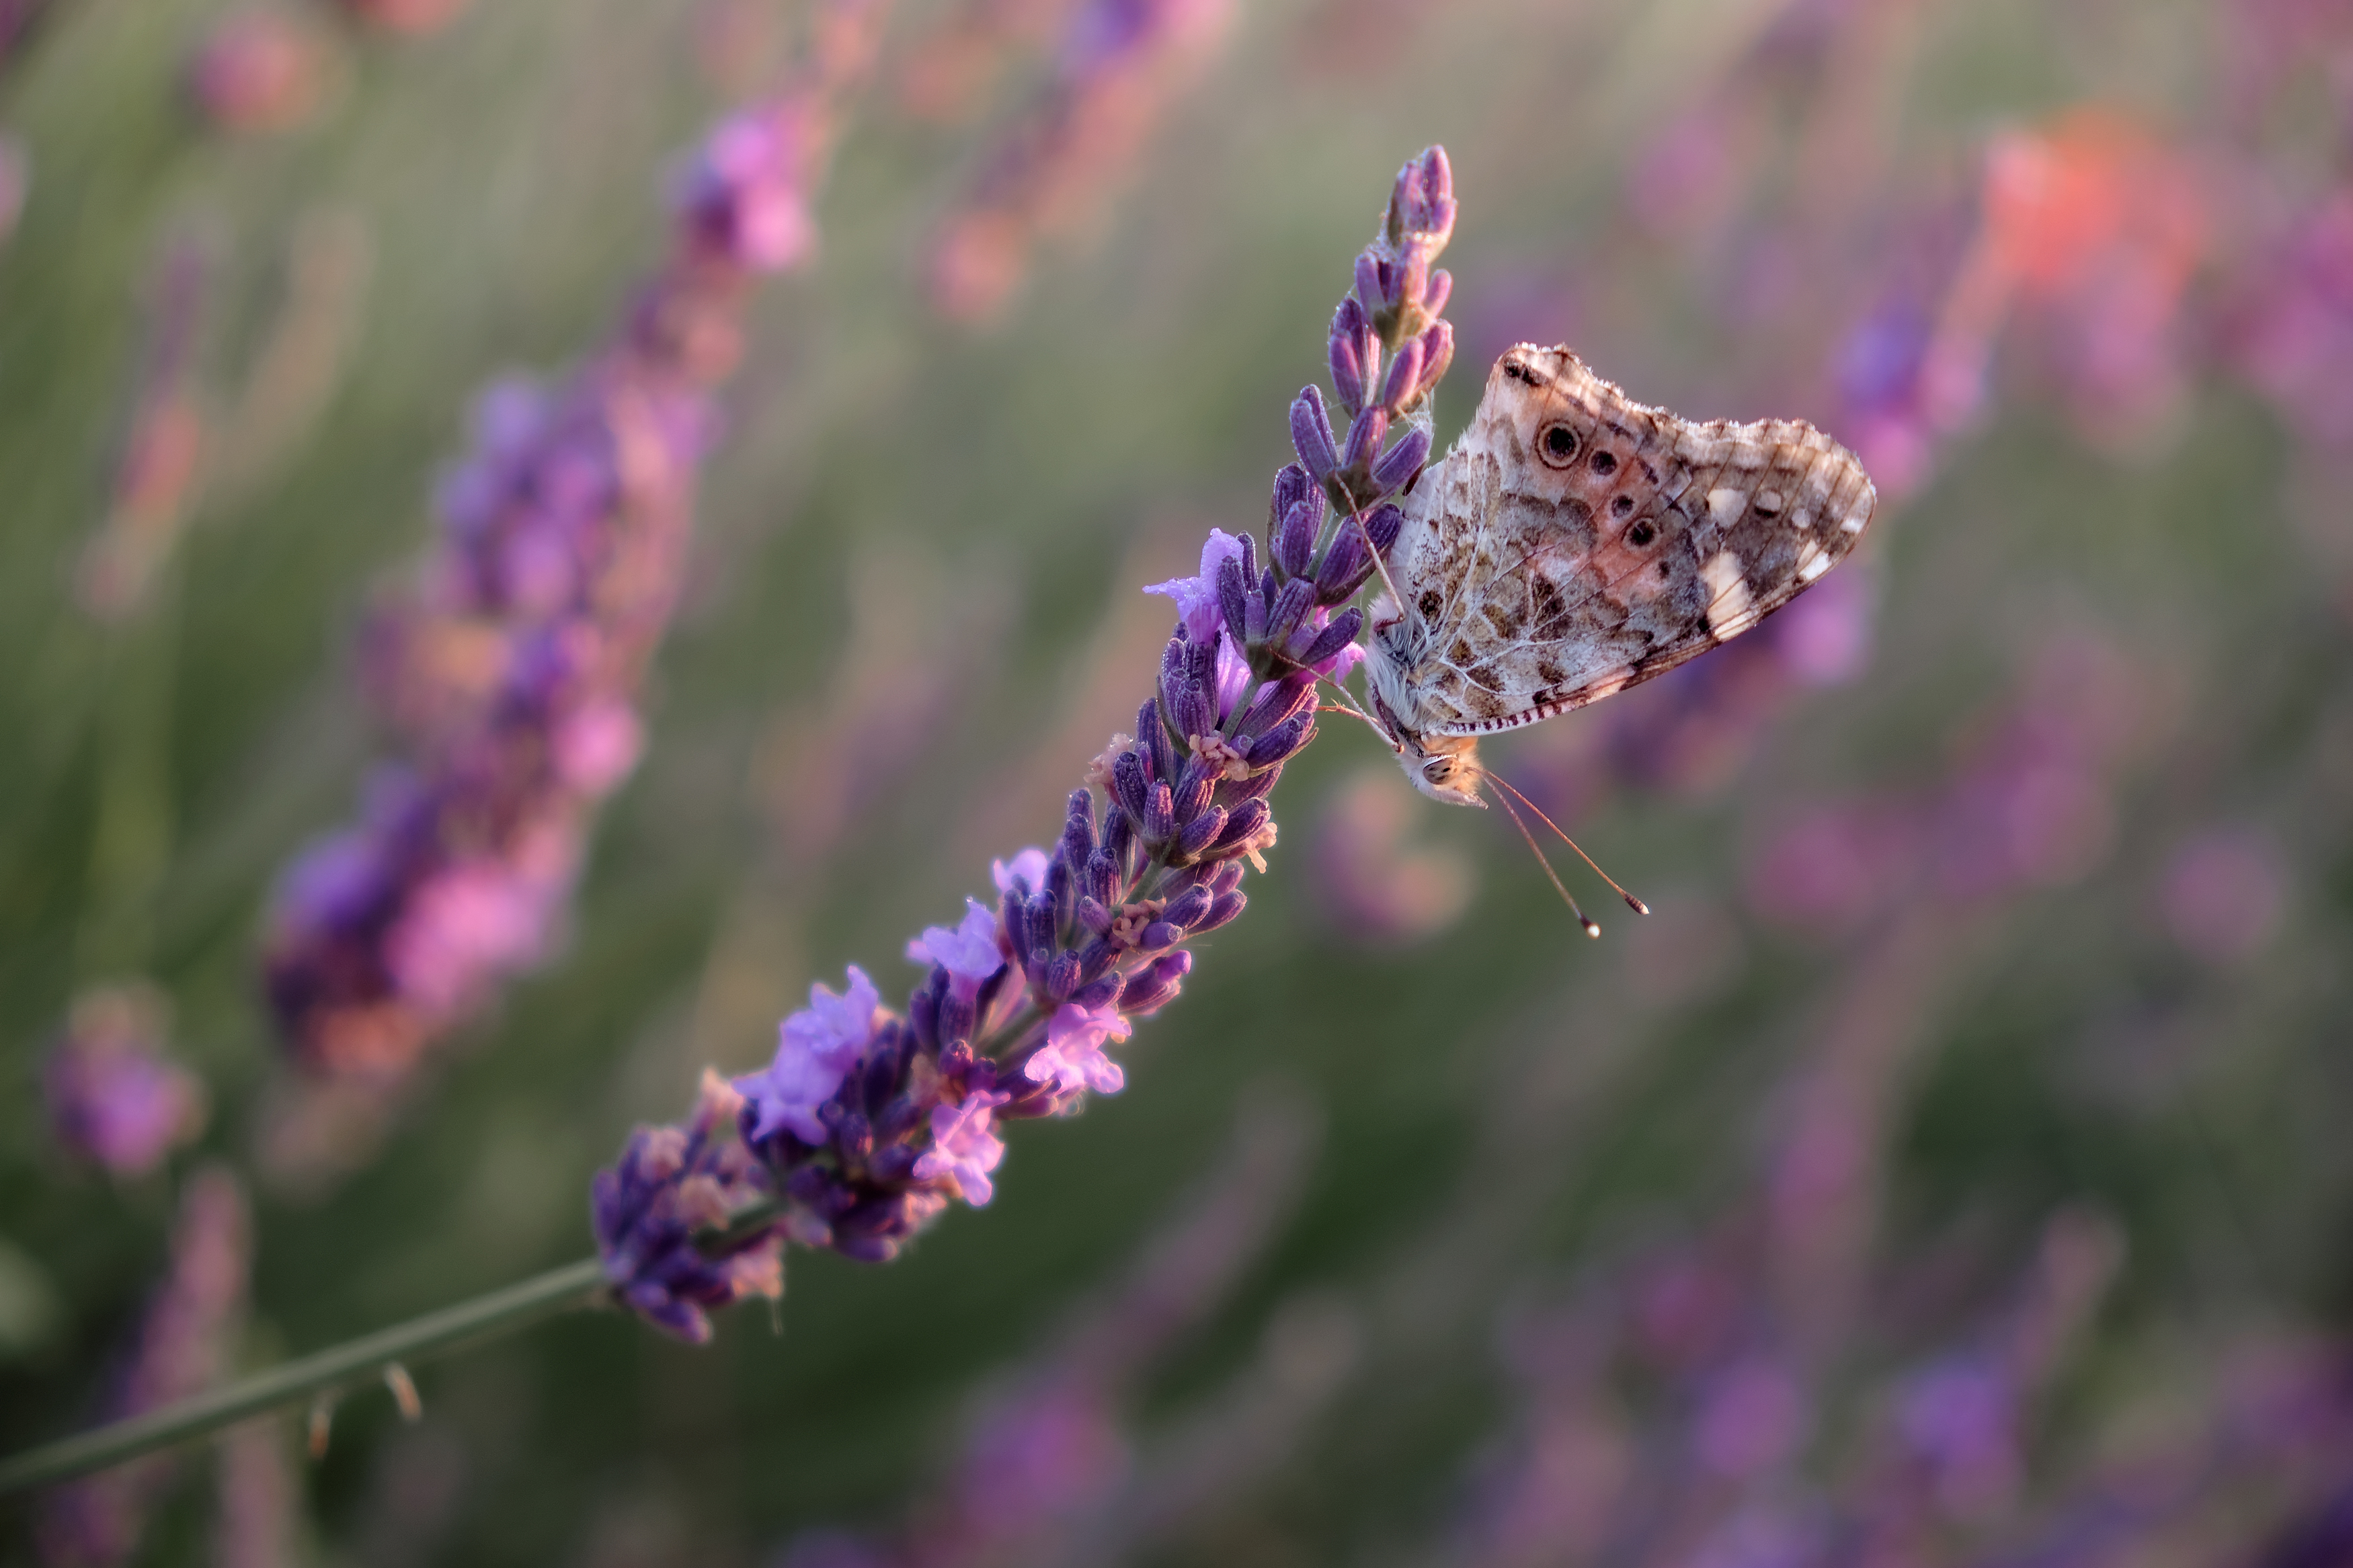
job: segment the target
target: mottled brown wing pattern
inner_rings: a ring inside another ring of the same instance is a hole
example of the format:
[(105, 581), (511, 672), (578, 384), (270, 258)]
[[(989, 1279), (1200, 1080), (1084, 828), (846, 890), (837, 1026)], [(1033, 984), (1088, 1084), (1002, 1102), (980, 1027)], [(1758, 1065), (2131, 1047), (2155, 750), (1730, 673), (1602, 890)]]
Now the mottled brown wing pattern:
[(1427, 731), (1464, 737), (1508, 729), (1575, 708), (1657, 676), (1752, 626), (1844, 557), (1868, 525), (1876, 493), (1853, 456), (1808, 424), (1788, 421), (1696, 424), (1633, 402), (1565, 349), (1519, 346), (1498, 360), (1470, 432), (1429, 478), (1398, 557), (1399, 590), (1417, 626), (1402, 643), (1419, 653), (1405, 674)]

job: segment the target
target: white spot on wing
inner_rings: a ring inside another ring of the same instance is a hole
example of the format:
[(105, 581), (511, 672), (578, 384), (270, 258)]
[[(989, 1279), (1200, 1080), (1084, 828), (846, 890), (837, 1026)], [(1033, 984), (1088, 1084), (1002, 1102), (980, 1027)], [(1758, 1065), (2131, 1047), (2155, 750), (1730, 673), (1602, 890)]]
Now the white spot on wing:
[(1732, 551), (1719, 551), (1702, 565), (1701, 576), (1711, 595), (1706, 619), (1711, 632), (1720, 638), (1728, 637), (1746, 628), (1755, 618), (1750, 593), (1737, 556)]
[(1831, 564), (1831, 558), (1826, 551), (1816, 548), (1808, 553), (1800, 563), (1798, 574), (1801, 582), (1810, 584), (1826, 572)]
[(1728, 526), (1737, 520), (1746, 508), (1746, 499), (1743, 492), (1734, 488), (1725, 487), (1711, 490), (1706, 498), (1711, 519), (1719, 525)]

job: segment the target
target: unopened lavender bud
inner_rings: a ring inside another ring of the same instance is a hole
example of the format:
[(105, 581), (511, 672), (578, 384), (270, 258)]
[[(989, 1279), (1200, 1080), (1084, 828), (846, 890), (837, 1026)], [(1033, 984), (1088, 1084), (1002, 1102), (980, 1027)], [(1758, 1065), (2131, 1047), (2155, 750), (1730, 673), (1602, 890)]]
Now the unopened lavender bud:
[(1079, 953), (1066, 949), (1055, 956), (1047, 967), (1044, 988), (1049, 997), (1057, 1004), (1068, 999), (1080, 984), (1081, 961)]
[(908, 1028), (922, 1049), (935, 1051), (939, 1047), (938, 1014), (940, 1000), (945, 990), (945, 971), (935, 963), (926, 983), (911, 994), (908, 1011)]
[(1141, 824), (1141, 837), (1146, 845), (1155, 847), (1166, 845), (1174, 835), (1176, 828), (1173, 793), (1168, 784), (1156, 782), (1151, 785)]
[(1330, 332), (1328, 359), (1335, 393), (1341, 407), (1352, 415), (1364, 405), (1368, 369), (1364, 361), (1359, 335), (1349, 329), (1345, 322), (1353, 306), (1361, 317), (1361, 308), (1351, 299), (1343, 301)]
[(1069, 928), (1074, 915), (1076, 900), (1075, 879), (1070, 861), (1058, 857), (1050, 866), (1047, 876), (1046, 898), (1051, 901), (1053, 928), (1057, 933)]
[(1275, 560), (1285, 574), (1294, 577), (1306, 575), (1312, 564), (1314, 544), (1324, 513), (1324, 500), (1320, 491), (1303, 498), (1283, 514), (1271, 547)]
[(1394, 186), (1388, 218), (1387, 235), (1392, 246), (1403, 243), (1410, 237), (1442, 246), (1450, 234), (1456, 213), (1451, 190), (1451, 168), (1440, 148), (1433, 147), (1401, 169)]
[(1187, 764), (1174, 790), (1172, 802), (1174, 819), (1179, 826), (1189, 826), (1208, 807), (1216, 786), (1222, 777), (1222, 771), (1205, 757), (1197, 756)]
[[(1427, 297), (1429, 272), (1429, 258), (1426, 253), (1417, 248), (1406, 252), (1392, 287), (1392, 291), (1402, 321), (1409, 312), (1419, 312), (1426, 309), (1423, 303)], [(1419, 322), (1415, 321), (1413, 329), (1419, 331)]]
[(1198, 856), (1221, 835), (1228, 816), (1224, 808), (1211, 805), (1187, 823), (1179, 835), (1178, 851), (1187, 858)]
[(1054, 957), (1054, 900), (1041, 893), (1021, 900), (1021, 936), (1017, 937), (1017, 952), (1029, 955), (1024, 966), (1031, 981), (1039, 979), (1048, 959)]
[(1271, 539), (1278, 524), (1299, 502), (1321, 492), (1320, 487), (1298, 463), (1291, 463), (1279, 470), (1272, 487), (1269, 515)]
[(1391, 362), (1382, 384), (1380, 405), (1393, 416), (1401, 416), (1420, 394), (1424, 346), (1421, 340), (1412, 340), (1402, 345)]
[[(1450, 272), (1442, 268), (1431, 270), (1426, 289), (1423, 307), (1426, 313), (1435, 316), (1442, 311), (1451, 296), (1452, 279)], [(1431, 386), (1443, 374), (1451, 358), (1452, 338), (1451, 323), (1440, 323), (1447, 326), (1446, 353), (1441, 356), (1433, 357), (1432, 352), (1425, 347), (1424, 387)]]
[(834, 1145), (844, 1162), (862, 1162), (871, 1151), (873, 1144), (871, 1126), (864, 1115), (852, 1111), (845, 1114), (835, 1130)]
[(1343, 468), (1353, 470), (1372, 461), (1388, 432), (1388, 416), (1380, 407), (1366, 407), (1351, 423), (1342, 458)]
[(1238, 783), (1229, 784), (1225, 788), (1229, 807), (1246, 801), (1261, 798), (1271, 791), (1280, 779), (1280, 770), (1269, 768), (1256, 773), (1250, 777)]
[(1280, 647), (1290, 640), (1314, 603), (1315, 594), (1313, 584), (1303, 578), (1295, 578), (1283, 584), (1269, 612), (1265, 640), (1267, 644)]
[(1185, 933), (1181, 928), (1164, 920), (1154, 921), (1145, 927), (1137, 940), (1136, 945), (1139, 950), (1148, 952), (1158, 952), (1174, 945)]
[(1147, 812), (1148, 787), (1143, 758), (1135, 752), (1126, 752), (1117, 758), (1113, 768), (1113, 791), (1125, 816), (1111, 824), (1107, 837), (1121, 834), (1124, 820), (1140, 826)]
[[(1313, 731), (1312, 717), (1299, 714), (1262, 733), (1252, 742), (1247, 760), (1253, 770), (1271, 768), (1286, 761), (1304, 746)], [(1245, 804), (1259, 805), (1264, 811), (1263, 801), (1252, 801)]]
[(1355, 265), (1355, 284), (1353, 295), (1368, 318), (1377, 318), (1388, 304), (1385, 268), (1377, 258), (1368, 252), (1358, 254)]
[(1213, 931), (1229, 922), (1240, 915), (1246, 906), (1246, 896), (1239, 891), (1229, 891), (1216, 897), (1206, 915), (1192, 930), (1198, 934)]
[(1343, 526), (1332, 542), (1315, 575), (1317, 603), (1327, 606), (1346, 602), (1360, 588), (1373, 569), (1373, 556), (1363, 539), (1363, 531), (1353, 520)]
[(1162, 917), (1171, 924), (1189, 929), (1197, 924), (1208, 912), (1215, 898), (1207, 888), (1197, 884), (1166, 906)]
[(1372, 468), (1373, 483), (1381, 494), (1394, 493), (1404, 489), (1425, 464), (1430, 448), (1430, 437), (1425, 429), (1412, 428), (1380, 457)]
[[(1243, 802), (1230, 809), (1224, 828), (1211, 847), (1219, 850), (1253, 839), (1271, 814), (1261, 798)], [(1228, 890), (1239, 882), (1240, 868), (1229, 861), (1213, 868), (1203, 868), (1209, 875), (1200, 885), (1208, 887), (1213, 894)]]
[(1244, 628), (1247, 621), (1247, 601), (1251, 596), (1250, 577), (1246, 575), (1240, 556), (1229, 556), (1219, 563), (1216, 584), (1220, 610), (1226, 626), (1238, 632)]
[[(1434, 322), (1420, 338), (1421, 365), (1419, 381), (1412, 397), (1417, 399), (1430, 393), (1450, 368), (1454, 351), (1453, 329), (1451, 322), (1440, 320)], [(1442, 309), (1445, 294), (1451, 287), (1451, 276), (1442, 270), (1433, 274), (1425, 310), (1433, 315)]]
[(1103, 976), (1116, 960), (1121, 950), (1119, 945), (1106, 939), (1099, 938), (1090, 942), (1081, 952), (1080, 992), (1084, 993)]
[(1321, 631), (1300, 657), (1299, 662), (1307, 666), (1319, 665), (1337, 655), (1354, 640), (1362, 626), (1362, 611), (1352, 607), (1340, 613)]
[(972, 1036), (976, 1021), (975, 1002), (961, 997), (952, 990), (940, 997), (937, 1004), (937, 1036), (943, 1052), (958, 1046), (967, 1045)]
[(1096, 1012), (1115, 1005), (1121, 998), (1125, 978), (1116, 973), (1109, 973), (1081, 987), (1071, 995), (1070, 1001), (1075, 1005), (1091, 1012)]
[[(1220, 895), (1239, 888), (1242, 879), (1243, 872), (1240, 864), (1229, 862), (1218, 868), (1207, 884), (1214, 893)], [(1259, 822), (1252, 825), (1249, 835), (1236, 835), (1240, 837), (1254, 835), (1258, 827), (1264, 826), (1264, 817), (1262, 814)]]
[(1281, 724), (1314, 703), (1316, 691), (1316, 679), (1312, 672), (1299, 671), (1262, 687), (1242, 718), (1240, 729), (1242, 734), (1258, 735)]
[(1106, 909), (1116, 905), (1121, 874), (1117, 853), (1107, 843), (1089, 857), (1081, 878), (1080, 888), (1083, 899)]
[(1176, 772), (1176, 737), (1165, 717), (1166, 710), (1155, 700), (1149, 700), (1139, 712), (1139, 723), (1149, 727), (1139, 731), (1139, 738), (1146, 746), (1150, 765), (1146, 776), (1156, 781), (1173, 781)]
[[(1185, 683), (1188, 661), (1189, 646), (1181, 630), (1163, 648), (1157, 688), (1160, 712), (1168, 713), (1174, 695)], [(1143, 735), (1147, 728), (1140, 712), (1139, 717), (1139, 737)]]
[(1110, 930), (1113, 915), (1108, 906), (1091, 896), (1082, 896), (1077, 902), (1076, 916), (1081, 927), (1096, 936), (1101, 936)]
[[(1113, 861), (1116, 879), (1124, 879), (1134, 871), (1138, 832), (1142, 817), (1143, 797), (1141, 786), (1141, 764), (1135, 771), (1138, 785), (1137, 805), (1133, 814), (1124, 808), (1113, 814), (1106, 824), (1103, 849)], [(1103, 900), (1107, 903), (1116, 902), (1116, 885), (1114, 881), (1113, 896)]]
[(1377, 552), (1386, 555), (1400, 533), (1403, 522), (1402, 510), (1392, 504), (1383, 504), (1365, 519), (1365, 531)]
[(1192, 963), (1191, 952), (1180, 951), (1165, 955), (1130, 978), (1121, 998), (1122, 1010), (1133, 1016), (1150, 1013), (1174, 998)]
[(1312, 477), (1321, 485), (1341, 468), (1335, 439), (1318, 389), (1312, 384), (1304, 388), (1291, 408), (1291, 428), (1294, 449)]

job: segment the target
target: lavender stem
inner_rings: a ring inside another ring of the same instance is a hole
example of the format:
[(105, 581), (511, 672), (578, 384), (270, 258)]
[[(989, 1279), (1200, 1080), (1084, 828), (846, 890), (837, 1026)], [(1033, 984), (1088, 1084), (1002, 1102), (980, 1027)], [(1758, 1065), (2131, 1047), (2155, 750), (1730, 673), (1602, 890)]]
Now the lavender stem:
[(6, 1496), (107, 1468), (229, 1426), (251, 1417), (307, 1402), (318, 1394), (369, 1386), (395, 1361), (412, 1367), (422, 1360), (518, 1330), (561, 1312), (602, 1304), (607, 1280), (600, 1259), (590, 1258), (311, 1355), (169, 1405), (44, 1445), (0, 1462), (0, 1496)]

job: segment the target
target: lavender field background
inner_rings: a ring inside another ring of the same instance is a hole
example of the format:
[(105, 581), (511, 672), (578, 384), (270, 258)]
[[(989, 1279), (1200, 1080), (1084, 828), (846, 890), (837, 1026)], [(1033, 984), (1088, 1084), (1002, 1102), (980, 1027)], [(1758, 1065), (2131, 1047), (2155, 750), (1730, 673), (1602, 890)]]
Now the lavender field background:
[[(577, 1314), (417, 1370), (421, 1420), (374, 1390), (345, 1400), (315, 1463), (290, 1414), (123, 1483), (87, 1530), (55, 1499), (0, 1512), (0, 1560), (61, 1563), (754, 1564), (2353, 1564), (2353, 8), (2327, 0), (1517, 0), (352, 1), (239, 14), (197, 0), (0, 0), (0, 1441), (10, 1452), (117, 1411), (142, 1383), (193, 1389), (590, 1253), (588, 1184), (638, 1124), (680, 1115), (702, 1070), (763, 1067), (782, 1016), (853, 963), (901, 993), (907, 937), (990, 890), (990, 861), (1054, 839), (1065, 795), (1152, 679), (1171, 609), (1138, 588), (1191, 572), (1209, 527), (1258, 533), (1296, 396), (1399, 163), (1442, 141), (1459, 196), (1442, 444), (1510, 343), (1567, 342), (1634, 395), (1695, 417), (1807, 416), (1857, 450), (1880, 483), (1880, 515), (1858, 554), (1781, 617), (1670, 677), (1484, 750), (1656, 912), (1582, 937), (1506, 822), (1421, 800), (1364, 728), (1330, 713), (1273, 802), (1289, 817), (1245, 919), (1198, 939), (1185, 994), (1117, 1051), (1127, 1083), (1076, 1117), (1015, 1126), (987, 1207), (955, 1207), (887, 1266), (795, 1249), (781, 1303), (737, 1306), (697, 1348), (615, 1313)], [(556, 389), (659, 314), (678, 389), (647, 588), (563, 766), (541, 903), (450, 899), (400, 973), (427, 1005), (332, 1029), (270, 992), (300, 856), (354, 820), (385, 757), (440, 755), (474, 647), (411, 585), (523, 416), (512, 376)], [(694, 152), (737, 106), (822, 79), (804, 235)]]

